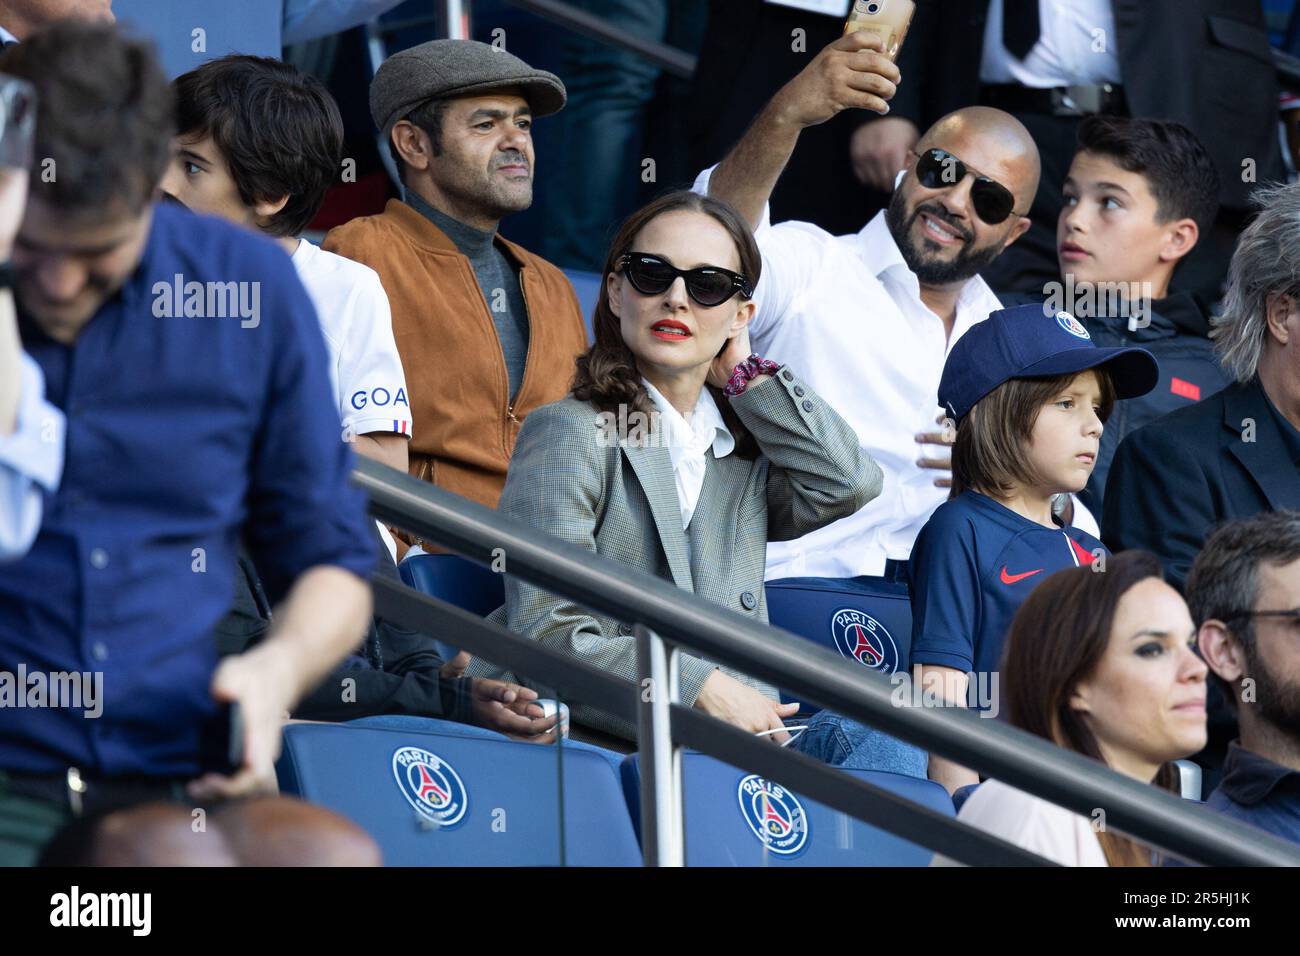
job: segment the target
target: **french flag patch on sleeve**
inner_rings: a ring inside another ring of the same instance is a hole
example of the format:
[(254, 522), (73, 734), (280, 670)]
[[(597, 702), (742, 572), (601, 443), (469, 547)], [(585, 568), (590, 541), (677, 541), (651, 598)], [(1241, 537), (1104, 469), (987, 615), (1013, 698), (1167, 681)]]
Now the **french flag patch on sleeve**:
[(1172, 393), (1188, 399), (1194, 402), (1200, 401), (1201, 397), (1201, 391), (1199, 386), (1176, 377), (1171, 378), (1170, 391)]
[(405, 435), (409, 435), (409, 423), (404, 420), (393, 420), (393, 431), (396, 433)]

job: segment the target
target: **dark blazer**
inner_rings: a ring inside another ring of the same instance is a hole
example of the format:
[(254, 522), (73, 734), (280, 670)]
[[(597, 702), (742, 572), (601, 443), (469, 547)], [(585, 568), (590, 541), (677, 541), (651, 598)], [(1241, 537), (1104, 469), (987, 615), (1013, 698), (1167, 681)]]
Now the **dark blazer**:
[(1138, 547), (1156, 554), (1163, 561), (1171, 583), (1181, 590), (1190, 566), (1211, 529), (1224, 521), (1265, 511), (1300, 508), (1300, 469), (1290, 457), (1275, 416), (1257, 378), (1246, 384), (1235, 384), (1197, 404), (1172, 413), (1133, 432), (1120, 445), (1113, 462), (1106, 489), (1102, 540), (1114, 552)]
[[(1116, 24), (1116, 49), (1130, 111), (1134, 116), (1174, 120), (1188, 126), (1203, 142), (1214, 160), (1222, 182), (1221, 204), (1238, 209), (1245, 208), (1253, 183), (1243, 181), (1243, 159), (1254, 158), (1256, 181), (1281, 180), (1284, 174), (1276, 129), (1278, 87), (1260, 0), (1112, 0)], [(976, 102), (984, 34), (990, 0), (918, 0), (918, 9), (899, 59), (903, 81), (891, 106), (891, 114), (912, 119), (922, 131), (945, 113)]]

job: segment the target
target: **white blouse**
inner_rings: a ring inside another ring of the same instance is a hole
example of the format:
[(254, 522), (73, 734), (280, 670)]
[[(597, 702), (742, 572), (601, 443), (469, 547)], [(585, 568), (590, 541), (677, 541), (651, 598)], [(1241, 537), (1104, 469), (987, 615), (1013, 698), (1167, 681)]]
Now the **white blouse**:
[[(956, 819), (1064, 866), (1109, 866), (1090, 819), (995, 780), (988, 780), (979, 786), (963, 805)], [(960, 865), (945, 857), (935, 856), (931, 866)]]
[(705, 454), (711, 447), (716, 460), (722, 458), (734, 451), (735, 443), (708, 388), (703, 388), (689, 420), (682, 416), (672, 404), (648, 381), (643, 378), (643, 382), (659, 414), (658, 429), (659, 440), (666, 444), (670, 453), (684, 531), (688, 526), (701, 494), (706, 468)]

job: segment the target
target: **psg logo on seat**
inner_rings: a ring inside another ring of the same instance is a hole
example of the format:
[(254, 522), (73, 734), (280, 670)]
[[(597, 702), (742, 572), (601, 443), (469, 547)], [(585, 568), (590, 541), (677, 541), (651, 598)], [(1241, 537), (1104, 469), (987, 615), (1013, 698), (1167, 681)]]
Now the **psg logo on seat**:
[(805, 811), (797, 797), (782, 786), (755, 775), (747, 775), (738, 784), (738, 798), (741, 813), (754, 836), (767, 847), (768, 851), (783, 856), (795, 856), (803, 850), (807, 842), (809, 827)]
[(843, 656), (857, 661), (867, 667), (878, 670), (888, 675), (896, 671), (899, 664), (899, 656), (895, 642), (884, 625), (867, 613), (851, 608), (845, 608), (834, 612), (831, 621), (832, 636), (836, 647)]
[(392, 763), (395, 780), (404, 797), (422, 818), (442, 829), (452, 829), (464, 821), (468, 807), (467, 791), (460, 776), (450, 764), (432, 752), (414, 746), (406, 746), (394, 751)]

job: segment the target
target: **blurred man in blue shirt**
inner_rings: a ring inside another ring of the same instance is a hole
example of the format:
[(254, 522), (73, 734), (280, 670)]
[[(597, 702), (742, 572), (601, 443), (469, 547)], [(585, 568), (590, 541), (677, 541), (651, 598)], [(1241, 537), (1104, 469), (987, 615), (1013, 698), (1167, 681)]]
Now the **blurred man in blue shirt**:
[(1220, 782), (1207, 799), (1208, 807), (1300, 844), (1300, 511), (1276, 511), (1226, 523), (1212, 534), (1193, 564), (1186, 581), (1186, 600), (1199, 627), (1198, 646), (1221, 690), (1237, 716), (1239, 736), (1229, 747)]
[[(22, 344), (44, 374), (47, 397), (67, 417), (66, 457), (59, 491), (46, 495), (40, 532), (26, 557), (0, 567), (0, 863), (30, 862), (54, 833), (76, 816), (167, 797), (218, 800), (260, 792), (273, 780), (283, 715), (360, 641), (371, 609), (366, 577), (374, 561), (362, 494), (348, 483), (352, 458), (332, 409), (325, 347), (314, 310), (287, 257), (268, 240), (153, 200), (169, 154), (173, 118), (170, 91), (146, 45), (122, 39), (111, 27), (68, 22), (40, 31), (0, 55), (0, 70), (33, 83), (38, 103), (31, 193), (13, 251)], [(212, 631), (230, 603), (240, 539), (255, 557), (272, 601), (282, 601), (273, 632), (255, 650), (217, 663)]]

